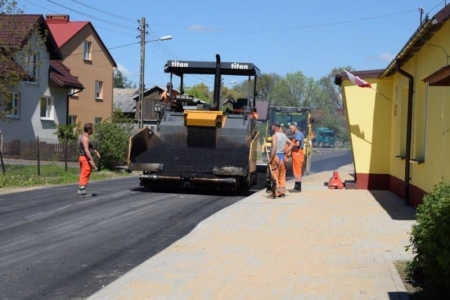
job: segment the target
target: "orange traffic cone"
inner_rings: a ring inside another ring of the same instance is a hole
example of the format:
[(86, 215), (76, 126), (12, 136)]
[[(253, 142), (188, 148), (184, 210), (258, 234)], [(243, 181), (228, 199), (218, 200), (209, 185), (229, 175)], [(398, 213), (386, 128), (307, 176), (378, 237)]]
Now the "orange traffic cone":
[(338, 174), (338, 171), (334, 170), (336, 171), (333, 171), (333, 174), (329, 181), (328, 186), (329, 189), (343, 189), (344, 186), (341, 179), (340, 178)]

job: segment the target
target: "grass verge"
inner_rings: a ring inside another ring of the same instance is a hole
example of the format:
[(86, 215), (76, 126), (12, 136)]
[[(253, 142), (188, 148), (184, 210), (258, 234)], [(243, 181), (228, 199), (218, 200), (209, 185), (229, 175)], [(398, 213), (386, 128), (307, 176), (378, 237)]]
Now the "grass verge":
[[(56, 184), (64, 184), (77, 183), (79, 176), (79, 168), (69, 167), (66, 173), (64, 166), (60, 166), (55, 164), (50, 165), (42, 165), (40, 168), (40, 176), (37, 175), (37, 167), (32, 165), (5, 165), (5, 175), (0, 173), (0, 188), (29, 187)], [(108, 179), (113, 178), (129, 176), (129, 173), (120, 173), (106, 170), (91, 173), (91, 181)]]

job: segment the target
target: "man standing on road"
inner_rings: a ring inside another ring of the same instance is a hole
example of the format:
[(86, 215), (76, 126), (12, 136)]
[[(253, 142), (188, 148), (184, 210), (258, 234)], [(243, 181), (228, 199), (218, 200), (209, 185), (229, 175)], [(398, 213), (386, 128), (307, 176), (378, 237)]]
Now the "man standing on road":
[(292, 160), (293, 172), (295, 184), (294, 188), (288, 191), (294, 193), (301, 192), (301, 187), (302, 171), (304, 160), (304, 154), (303, 150), (304, 146), (304, 136), (302, 132), (298, 129), (296, 121), (292, 123), (288, 123), (288, 126), (291, 131), (293, 135), (292, 141), (294, 145), (292, 149), (287, 155), (292, 156)]
[(279, 122), (274, 122), (271, 128), (274, 133), (271, 139), (272, 140), (271, 151), (269, 161), (271, 171), (273, 180), (275, 185), (272, 191), (272, 199), (281, 198), (285, 196), (286, 170), (284, 158), (286, 152), (285, 144), (290, 144), (286, 151), (290, 151), (294, 145), (281, 130), (281, 126)]
[(79, 187), (77, 193), (78, 196), (84, 196), (87, 194), (86, 190), (92, 170), (97, 168), (93, 158), (93, 154), (96, 154), (100, 159), (100, 155), (97, 150), (95, 150), (89, 136), (93, 134), (94, 128), (92, 123), (86, 123), (84, 126), (84, 132), (79, 138), (79, 162), (80, 168)]

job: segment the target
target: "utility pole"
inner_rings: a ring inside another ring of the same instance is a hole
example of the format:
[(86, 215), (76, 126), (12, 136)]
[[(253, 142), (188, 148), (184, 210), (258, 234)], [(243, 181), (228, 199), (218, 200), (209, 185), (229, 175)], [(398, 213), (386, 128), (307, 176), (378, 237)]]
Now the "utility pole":
[(145, 42), (146, 30), (145, 32), (146, 26), (145, 19), (146, 18), (142, 17), (140, 23), (140, 27), (138, 28), (140, 31), (140, 73), (139, 94), (139, 119), (138, 123), (139, 129), (143, 129), (143, 113), (144, 87), (144, 75), (145, 67), (144, 69), (145, 63)]

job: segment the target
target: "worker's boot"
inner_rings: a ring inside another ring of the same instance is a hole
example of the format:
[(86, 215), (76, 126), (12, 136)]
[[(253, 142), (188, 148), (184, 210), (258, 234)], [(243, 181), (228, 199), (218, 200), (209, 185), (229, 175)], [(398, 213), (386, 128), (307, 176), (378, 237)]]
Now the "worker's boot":
[(86, 188), (86, 186), (79, 186), (79, 188), (77, 192), (77, 196), (83, 196), (87, 195)]
[(301, 191), (301, 182), (295, 182), (295, 185), (293, 189), (289, 190), (289, 192), (294, 193), (302, 192)]

